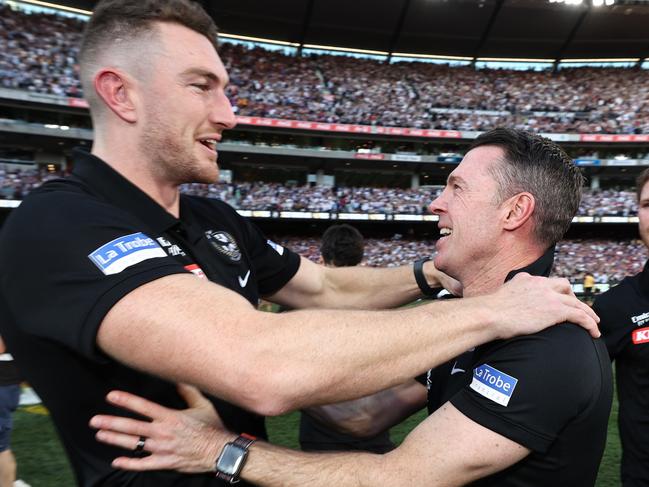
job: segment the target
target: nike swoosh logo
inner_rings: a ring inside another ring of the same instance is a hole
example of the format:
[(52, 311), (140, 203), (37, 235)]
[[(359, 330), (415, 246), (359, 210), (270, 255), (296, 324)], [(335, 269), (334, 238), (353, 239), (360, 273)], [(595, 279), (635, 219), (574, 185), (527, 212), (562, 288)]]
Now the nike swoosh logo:
[(248, 271), (244, 277), (238, 276), (238, 280), (241, 287), (243, 288), (247, 286), (248, 280), (250, 276), (250, 270), (248, 270)]
[(462, 373), (466, 372), (465, 370), (460, 368), (456, 368), (457, 362), (456, 360), (455, 362), (450, 373), (452, 375), (456, 374), (457, 373)]

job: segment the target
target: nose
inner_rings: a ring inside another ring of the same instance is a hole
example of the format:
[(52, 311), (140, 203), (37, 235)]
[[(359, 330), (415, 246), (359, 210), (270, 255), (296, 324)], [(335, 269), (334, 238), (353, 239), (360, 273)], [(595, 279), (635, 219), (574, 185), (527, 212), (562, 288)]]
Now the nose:
[(428, 211), (432, 214), (438, 215), (444, 212), (446, 207), (446, 203), (444, 197), (446, 192), (446, 188), (428, 205)]
[(210, 121), (216, 125), (218, 125), (225, 130), (234, 128), (237, 124), (236, 117), (234, 113), (229, 99), (223, 90), (218, 90), (215, 102), (211, 111), (210, 117)]

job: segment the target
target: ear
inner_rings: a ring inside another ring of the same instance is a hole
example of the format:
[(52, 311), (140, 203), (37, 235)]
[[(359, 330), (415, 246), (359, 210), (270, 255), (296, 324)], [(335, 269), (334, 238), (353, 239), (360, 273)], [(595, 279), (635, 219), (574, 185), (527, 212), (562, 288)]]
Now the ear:
[(516, 230), (530, 220), (530, 219), (535, 207), (535, 200), (532, 194), (527, 192), (523, 192), (515, 195), (507, 200), (504, 205), (504, 209), (506, 213), (503, 224), (503, 229), (511, 231)]
[(127, 75), (114, 68), (106, 68), (99, 71), (94, 78), (94, 86), (98, 95), (110, 110), (127, 123), (135, 123), (137, 120), (137, 115), (133, 99), (133, 84)]

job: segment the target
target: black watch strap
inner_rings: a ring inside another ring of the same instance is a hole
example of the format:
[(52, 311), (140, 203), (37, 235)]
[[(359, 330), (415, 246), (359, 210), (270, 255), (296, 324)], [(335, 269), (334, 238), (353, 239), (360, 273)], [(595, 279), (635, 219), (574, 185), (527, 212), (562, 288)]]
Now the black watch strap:
[(423, 295), (428, 297), (432, 297), (436, 296), (440, 289), (439, 288), (435, 289), (430, 287), (425, 277), (423, 270), (423, 266), (425, 262), (431, 260), (430, 257), (425, 257), (414, 262), (413, 268), (415, 279), (419, 288)]

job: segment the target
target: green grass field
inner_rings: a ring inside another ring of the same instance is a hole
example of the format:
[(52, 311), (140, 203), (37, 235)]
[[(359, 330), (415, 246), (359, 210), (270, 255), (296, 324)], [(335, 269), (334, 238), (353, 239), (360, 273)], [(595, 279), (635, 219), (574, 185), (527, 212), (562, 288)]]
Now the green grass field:
[[(41, 406), (32, 406), (19, 409), (15, 414), (15, 428), (12, 441), (18, 464), (18, 476), (34, 487), (74, 487), (74, 480), (60, 443), (47, 413)], [(615, 400), (609, 426), (607, 446), (601, 466), (596, 487), (616, 487), (620, 485), (618, 467), (620, 459), (620, 445), (616, 426), (617, 412), (617, 403)], [(287, 415), (267, 420), (271, 442), (289, 447), (297, 448), (297, 436), (299, 417), (296, 412)], [(392, 438), (398, 443), (417, 424), (425, 418), (425, 413), (421, 412), (392, 429)]]

